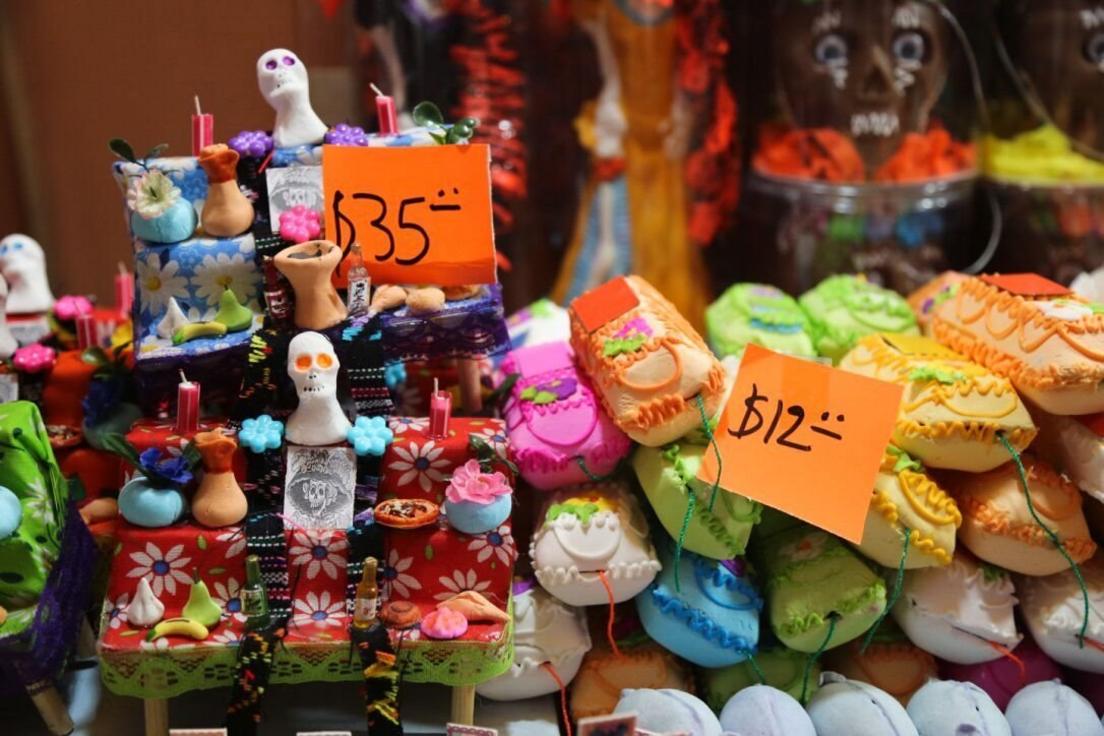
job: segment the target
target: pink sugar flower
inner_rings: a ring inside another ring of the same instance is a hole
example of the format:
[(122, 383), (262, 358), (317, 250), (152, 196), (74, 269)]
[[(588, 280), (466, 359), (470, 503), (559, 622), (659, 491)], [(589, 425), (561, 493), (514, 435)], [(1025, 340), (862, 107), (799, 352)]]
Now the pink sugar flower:
[(500, 472), (483, 473), (477, 460), (470, 460), (455, 470), (450, 483), (446, 490), (446, 497), (450, 502), (457, 503), (467, 501), (479, 504), (490, 504), (500, 496), (509, 494), (511, 490), (504, 475)]
[(21, 372), (34, 374), (47, 371), (53, 367), (56, 361), (56, 353), (53, 349), (38, 343), (18, 348), (12, 358), (14, 367)]
[(54, 310), (55, 314), (58, 319), (67, 321), (74, 320), (78, 317), (92, 313), (93, 307), (89, 299), (83, 296), (77, 295), (67, 295), (59, 298), (54, 305)]
[(318, 238), (321, 233), (321, 225), (319, 213), (303, 205), (297, 205), (292, 208), (281, 213), (279, 217), (279, 231), (281, 238), (297, 244)]

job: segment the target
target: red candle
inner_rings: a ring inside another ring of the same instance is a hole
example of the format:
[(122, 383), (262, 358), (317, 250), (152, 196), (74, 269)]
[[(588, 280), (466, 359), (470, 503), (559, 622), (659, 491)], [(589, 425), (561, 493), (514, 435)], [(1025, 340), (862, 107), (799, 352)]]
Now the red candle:
[(128, 319), (132, 307), (134, 296), (134, 279), (132, 274), (128, 272), (125, 265), (119, 261), (119, 272), (115, 277), (114, 285), (115, 287), (115, 305), (121, 319)]
[(76, 318), (76, 327), (78, 346), (81, 351), (99, 344), (97, 327), (94, 316), (90, 314), (81, 315)]
[(445, 438), (448, 433), (448, 426), (451, 416), (451, 404), (452, 398), (450, 392), (438, 390), (438, 381), (434, 378), (434, 390), (430, 399), (430, 436), (436, 438)]
[(200, 383), (189, 381), (181, 370), (180, 375), (181, 380), (178, 386), (177, 409), (175, 429), (177, 435), (188, 436), (195, 433), (198, 429), (200, 394)]
[(397, 116), (393, 97), (385, 95), (373, 84), (371, 87), (376, 94), (376, 104), (379, 129), (379, 133), (383, 135), (393, 135), (398, 133)]
[(192, 155), (198, 157), (202, 148), (214, 144), (214, 115), (202, 113), (198, 96), (194, 96), (196, 113), (192, 115)]

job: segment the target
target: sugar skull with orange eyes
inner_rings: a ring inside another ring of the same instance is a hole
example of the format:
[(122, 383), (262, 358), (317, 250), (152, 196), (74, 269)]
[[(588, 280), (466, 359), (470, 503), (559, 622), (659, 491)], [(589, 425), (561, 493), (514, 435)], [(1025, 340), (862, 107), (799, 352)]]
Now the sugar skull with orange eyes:
[(297, 335), (289, 344), (287, 371), (296, 388), (299, 402), (295, 411), (289, 416), (286, 427), (286, 435), (289, 441), (296, 444), (316, 446), (329, 445), (345, 441), (350, 424), (338, 401), (337, 388), (340, 363), (331, 342), (321, 333), (307, 331)]
[(875, 171), (899, 149), (906, 134), (927, 132), (932, 109), (944, 89), (948, 73), (947, 28), (936, 5), (924, 0), (786, 0), (775, 4), (774, 65), (778, 78), (779, 102), (790, 124), (803, 129), (832, 129), (852, 139), (869, 174)]
[(1099, 0), (1008, 0), (999, 7), (999, 28), (1009, 61), (1032, 105), (1045, 121), (1053, 123), (1084, 153), (1104, 159), (1104, 3)]

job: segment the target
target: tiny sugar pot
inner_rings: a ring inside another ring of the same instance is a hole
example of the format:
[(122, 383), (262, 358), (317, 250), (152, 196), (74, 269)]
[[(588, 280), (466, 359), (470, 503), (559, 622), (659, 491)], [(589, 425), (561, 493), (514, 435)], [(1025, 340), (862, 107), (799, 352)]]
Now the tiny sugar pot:
[(476, 460), (470, 460), (454, 471), (450, 484), (447, 488), (444, 508), (449, 524), (459, 531), (473, 535), (486, 533), (496, 528), (509, 518), (512, 507), (512, 492), (505, 476), (500, 472), (484, 473)]

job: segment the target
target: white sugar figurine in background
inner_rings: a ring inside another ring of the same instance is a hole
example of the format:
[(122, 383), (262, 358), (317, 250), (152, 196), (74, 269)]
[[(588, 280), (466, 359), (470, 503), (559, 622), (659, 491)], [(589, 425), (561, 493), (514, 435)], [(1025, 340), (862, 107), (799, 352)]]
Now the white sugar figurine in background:
[(6, 360), (12, 357), (18, 346), (18, 344), (7, 325), (6, 314), (6, 305), (8, 298), (8, 288), (6, 280), (0, 275), (0, 360)]
[(44, 253), (38, 242), (24, 234), (11, 234), (0, 240), (0, 275), (8, 282), (9, 292), (7, 303), (7, 312), (14, 315), (37, 314), (49, 311), (55, 301), (47, 279)]
[(351, 424), (339, 404), (337, 397), (337, 386), (340, 363), (331, 343), (325, 336), (317, 332), (308, 331), (299, 334), (289, 343), (287, 371), (295, 385), (298, 397), (298, 408), (287, 418), (286, 437), (292, 443), (311, 446), (321, 446), (344, 442)]
[(308, 74), (305, 66), (296, 54), (286, 49), (272, 49), (261, 55), (257, 62), (257, 74), (259, 87), (263, 97), (276, 112), (276, 119), (273, 132), (273, 139), (276, 147), (285, 148), (321, 143), (328, 128), (314, 111), (310, 103)]

